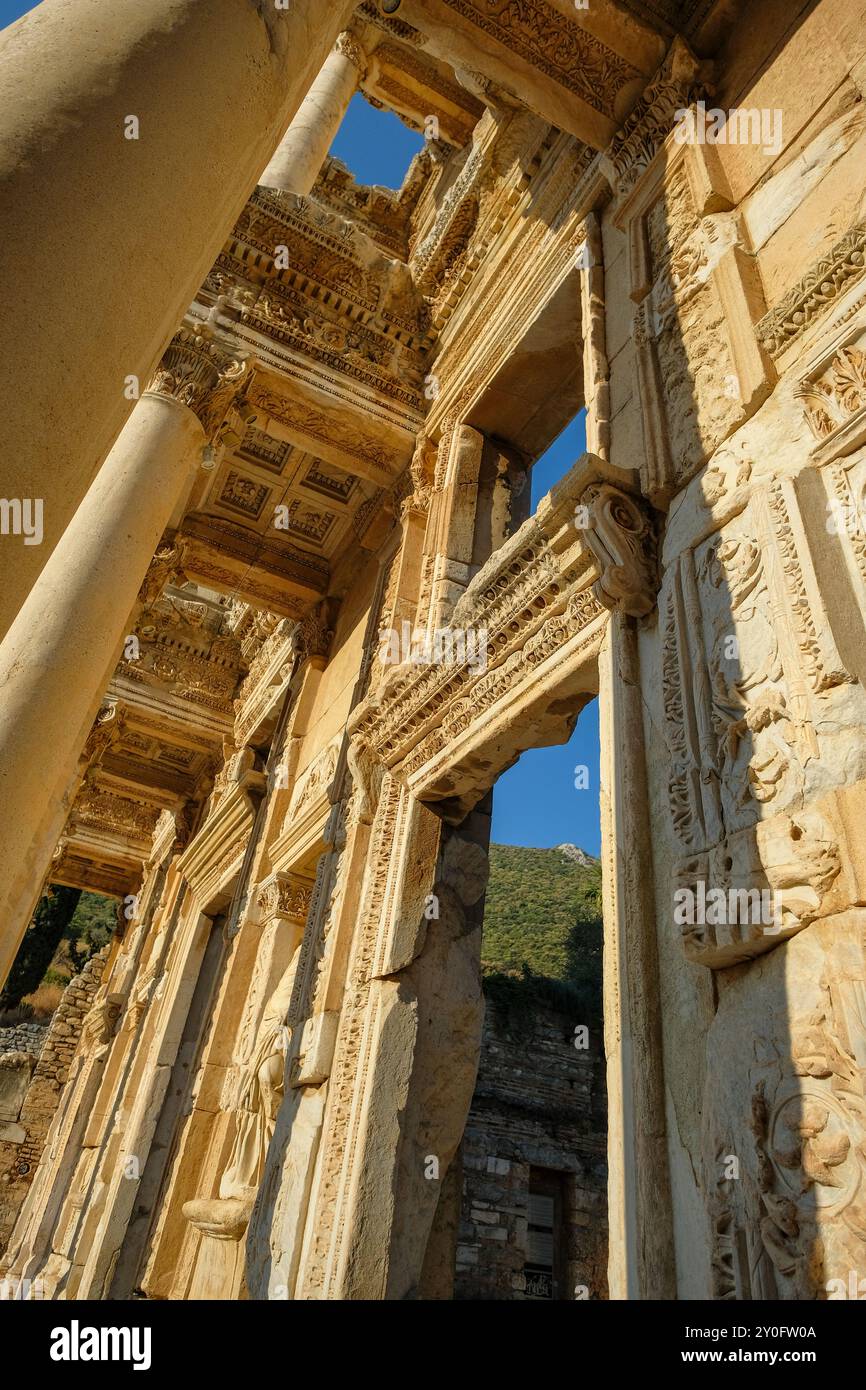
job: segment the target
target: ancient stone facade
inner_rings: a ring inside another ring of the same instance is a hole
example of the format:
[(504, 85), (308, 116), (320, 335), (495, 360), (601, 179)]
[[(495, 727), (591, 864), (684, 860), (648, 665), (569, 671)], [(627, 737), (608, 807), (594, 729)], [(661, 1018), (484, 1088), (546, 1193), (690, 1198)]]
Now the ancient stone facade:
[[(5, 970), (46, 880), (112, 893), (126, 905), (3, 1265), (64, 1298), (392, 1299), (452, 1296), (460, 1149), (475, 1086), (484, 1017), (479, 958), (495, 779), (525, 750), (567, 740), (583, 705), (600, 697), (610, 1298), (820, 1299), (865, 1263), (866, 867), (860, 837), (866, 793), (866, 438), (865, 9), (861, 0), (739, 7), (719, 2), (413, 0), (273, 7), (215, 0), (208, 36), (163, 0), (150, 0), (103, 31), (90, 4), (80, 72), (51, 86), (66, 46), (54, 22), (14, 25), (0, 46), (0, 73), (26, 58), (46, 88), (42, 115), (8, 116), (2, 255), (29, 289), (10, 297), (3, 379), (12, 465), (1, 543), (8, 630), (0, 647), (0, 796), (15, 809), (0, 838), (0, 916)], [(327, 150), (355, 90), (430, 135), (398, 191), (361, 187)], [(528, 470), (579, 409), (586, 410), (587, 451), (530, 515)], [(116, 150), (130, 101), (161, 131), (134, 162)], [(45, 545), (25, 547), (12, 498), (44, 502)], [(173, 197), (155, 208), (149, 190), (170, 178)], [(207, 91), (188, 79), (208, 61)]]

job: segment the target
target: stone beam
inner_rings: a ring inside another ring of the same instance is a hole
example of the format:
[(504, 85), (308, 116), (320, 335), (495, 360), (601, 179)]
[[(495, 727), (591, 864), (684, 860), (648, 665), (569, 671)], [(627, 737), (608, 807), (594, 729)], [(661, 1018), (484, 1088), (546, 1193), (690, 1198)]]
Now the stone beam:
[(326, 561), (288, 545), (285, 541), (264, 539), (257, 533), (210, 516), (194, 513), (183, 520), (183, 540), (185, 551), (185, 568), (190, 578), (220, 592), (231, 594), (280, 616), (299, 620), (328, 590), (329, 568)]
[(426, 35), (425, 51), (451, 64), (457, 71), (466, 70), (468, 82), (478, 75), (504, 89), (545, 119), (597, 149), (604, 148), (646, 84), (646, 80), (663, 59), (666, 43), (658, 33), (609, 0), (594, 0), (589, 10), (577, 12), (571, 3), (553, 0), (428, 0), (403, 0), (399, 15)]
[(360, 401), (327, 393), (312, 380), (283, 379), (258, 371), (247, 393), (250, 403), (257, 410), (259, 427), (275, 438), (282, 438), (348, 473), (368, 479), (383, 488), (390, 488), (410, 462), (414, 451), (415, 433), (401, 426), (383, 409), (375, 414)]

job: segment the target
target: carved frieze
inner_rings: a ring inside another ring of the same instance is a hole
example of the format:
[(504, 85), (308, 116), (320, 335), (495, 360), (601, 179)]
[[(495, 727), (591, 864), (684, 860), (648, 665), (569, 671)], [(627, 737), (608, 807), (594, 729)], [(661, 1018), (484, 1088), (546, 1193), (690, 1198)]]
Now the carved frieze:
[(750, 490), (748, 465), (726, 473), (720, 464), (703, 480), (706, 505), (720, 509), (717, 527), (669, 564), (659, 601), (661, 698), (667, 753), (667, 799), (678, 881), (693, 901), (701, 886), (724, 893), (770, 895), (771, 918), (682, 918), (684, 946), (690, 958), (716, 968), (768, 950), (839, 903), (826, 897), (840, 872), (841, 843), (833, 812), (822, 811), (814, 795), (836, 781), (840, 770), (833, 736), (834, 720), (858, 721), (859, 688), (838, 651), (816, 574), (812, 550), (793, 480), (784, 477)]
[(623, 87), (642, 76), (639, 71), (572, 18), (544, 0), (480, 0), (445, 0), (446, 4), (566, 90), (579, 97), (595, 110), (611, 118), (615, 117), (616, 98)]

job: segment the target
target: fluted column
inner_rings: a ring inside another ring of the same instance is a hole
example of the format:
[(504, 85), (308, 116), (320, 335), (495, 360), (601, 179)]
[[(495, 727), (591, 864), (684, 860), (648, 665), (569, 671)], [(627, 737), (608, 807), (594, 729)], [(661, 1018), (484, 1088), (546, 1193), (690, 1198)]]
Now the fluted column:
[(57, 838), (56, 806), (74, 776), (76, 764), (119, 654), (141, 586), (166, 525), (201, 456), (203, 446), (221, 424), (247, 369), (227, 345), (184, 328), (180, 330), (0, 647), (0, 802), (7, 810), (0, 833), (0, 981), (6, 977)]
[(267, 0), (46, 0), (0, 35), (0, 280), (3, 285), (4, 352), (0, 356), (0, 409), (4, 422), (0, 497), (43, 502), (44, 542), (25, 545), (22, 536), (0, 536), (0, 635), (5, 632), (86, 492), (134, 405), (130, 376), (144, 384), (217, 257), (243, 205), (351, 13), (357, 0), (293, 0), (286, 6)]
[(338, 37), (336, 42), (259, 182), (266, 187), (302, 195), (310, 193), (350, 103), (366, 72), (368, 58), (355, 34), (345, 30)]

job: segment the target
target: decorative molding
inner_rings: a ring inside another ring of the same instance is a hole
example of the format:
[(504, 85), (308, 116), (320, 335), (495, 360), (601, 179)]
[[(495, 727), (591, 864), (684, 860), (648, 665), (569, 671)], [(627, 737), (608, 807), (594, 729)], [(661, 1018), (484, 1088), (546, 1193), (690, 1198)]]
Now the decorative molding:
[[(358, 761), (371, 754), (421, 798), (437, 807), (447, 820), (461, 819), (524, 747), (528, 727), (536, 731), (560, 698), (562, 691), (597, 654), (606, 608), (641, 616), (652, 611), (658, 581), (654, 525), (640, 500), (622, 488), (634, 489), (632, 477), (586, 454), (538, 510), (483, 566), (458, 601), (440, 645), (452, 659), (390, 668), (353, 715), (349, 724)], [(480, 662), (462, 658), (468, 632), (484, 635), (486, 649)]]
[(773, 356), (778, 356), (821, 316), (826, 308), (834, 303), (864, 272), (866, 265), (866, 223), (859, 223), (850, 229), (834, 246), (830, 252), (815, 263), (809, 271), (785, 296), (780, 303), (762, 318), (756, 326), (757, 335), (764, 349)]
[(616, 98), (625, 85), (640, 78), (641, 73), (579, 24), (544, 0), (443, 0), (448, 6), (490, 35), (506, 48), (594, 109), (612, 120), (616, 118)]
[(685, 107), (701, 93), (701, 77), (708, 67), (698, 60), (681, 38), (675, 38), (661, 67), (605, 152), (613, 171), (612, 181), (618, 195), (623, 198), (632, 190), (674, 127), (676, 111)]

